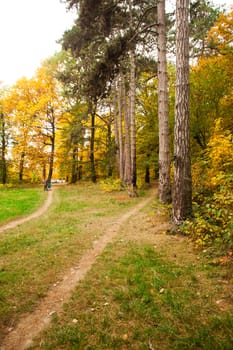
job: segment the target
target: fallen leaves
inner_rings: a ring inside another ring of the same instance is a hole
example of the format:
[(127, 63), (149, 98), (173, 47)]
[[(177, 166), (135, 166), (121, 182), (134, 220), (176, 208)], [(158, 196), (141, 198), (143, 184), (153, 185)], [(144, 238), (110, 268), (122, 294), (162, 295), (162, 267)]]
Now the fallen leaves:
[(211, 261), (211, 264), (214, 265), (227, 265), (233, 262), (233, 252), (231, 251), (229, 251), (226, 255), (219, 258), (216, 258)]

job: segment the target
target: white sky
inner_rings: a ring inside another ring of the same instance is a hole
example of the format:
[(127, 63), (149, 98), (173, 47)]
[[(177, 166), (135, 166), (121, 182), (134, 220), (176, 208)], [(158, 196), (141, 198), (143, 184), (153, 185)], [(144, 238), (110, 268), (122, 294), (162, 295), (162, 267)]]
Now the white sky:
[[(29, 78), (32, 77), (42, 61), (56, 52), (60, 50), (60, 46), (55, 42), (62, 37), (65, 30), (72, 27), (75, 14), (66, 10), (65, 4), (60, 3), (60, 0), (0, 0), (0, 80), (4, 84), (11, 85), (17, 80), (25, 76)], [(233, 0), (212, 0), (216, 4), (233, 4)], [(169, 3), (175, 0), (168, 0)]]
[(60, 3), (60, 0), (0, 0), (0, 80), (5, 84), (12, 85), (16, 80), (25, 76), (29, 78), (33, 76), (37, 68), (39, 68), (41, 62), (48, 57), (53, 55), (56, 51), (60, 51), (60, 45), (55, 42), (62, 37), (65, 30), (72, 27), (75, 16), (71, 11), (67, 12), (65, 4)]

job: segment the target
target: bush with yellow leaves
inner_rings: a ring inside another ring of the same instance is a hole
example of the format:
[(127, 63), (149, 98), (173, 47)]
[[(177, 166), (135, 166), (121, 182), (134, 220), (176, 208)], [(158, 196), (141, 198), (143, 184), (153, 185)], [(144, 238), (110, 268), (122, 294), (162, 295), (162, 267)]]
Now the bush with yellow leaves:
[(211, 241), (220, 241), (232, 247), (233, 245), (233, 141), (232, 134), (228, 131), (221, 129), (221, 120), (217, 120), (212, 136), (204, 153), (200, 159), (193, 165), (193, 176), (194, 194), (193, 198), (194, 216), (193, 220), (186, 221), (183, 228), (185, 233), (191, 235), (198, 244), (205, 245)]

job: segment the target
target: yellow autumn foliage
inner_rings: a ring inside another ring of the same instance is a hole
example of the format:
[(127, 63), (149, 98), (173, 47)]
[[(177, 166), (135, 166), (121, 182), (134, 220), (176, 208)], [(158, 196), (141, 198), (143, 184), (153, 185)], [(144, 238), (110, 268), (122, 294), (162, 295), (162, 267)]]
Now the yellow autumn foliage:
[(232, 134), (228, 131), (223, 131), (221, 128), (221, 121), (220, 119), (216, 121), (215, 129), (212, 136), (208, 144), (207, 152), (209, 159), (209, 168), (207, 172), (208, 177), (210, 182), (210, 186), (220, 186), (223, 182), (224, 178), (230, 173), (233, 168), (233, 145)]
[(232, 39), (233, 15), (233, 11), (231, 11), (227, 14), (223, 14), (225, 13), (220, 14), (218, 21), (215, 23), (211, 29), (208, 34), (207, 40), (215, 46), (219, 51), (231, 48), (232, 50)]
[(233, 245), (233, 159), (233, 136), (230, 132), (223, 129), (221, 125), (221, 119), (217, 119), (215, 126), (207, 148), (200, 159), (196, 161), (193, 167), (194, 201), (194, 219), (186, 222), (184, 226), (184, 232), (192, 236), (199, 245), (205, 245), (211, 240), (223, 242), (229, 246)]

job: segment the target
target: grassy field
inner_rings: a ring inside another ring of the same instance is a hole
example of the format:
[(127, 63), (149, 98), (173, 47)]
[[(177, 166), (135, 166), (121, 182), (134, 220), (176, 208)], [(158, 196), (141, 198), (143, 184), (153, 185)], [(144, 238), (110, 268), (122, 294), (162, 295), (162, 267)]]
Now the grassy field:
[[(128, 350), (155, 350), (176, 349), (231, 350), (233, 346), (233, 323), (232, 264), (220, 262), (220, 256), (214, 255), (211, 249), (197, 250), (188, 239), (178, 236), (170, 236), (158, 233), (158, 229), (165, 219), (158, 203), (154, 200), (129, 221), (122, 228), (118, 235), (97, 260), (82, 282), (78, 284), (69, 302), (65, 304), (61, 314), (54, 314), (51, 326), (38, 337), (31, 349)], [(32, 312), (38, 303), (70, 267), (77, 265), (78, 260), (116, 219), (142, 199), (130, 199), (123, 193), (104, 193), (98, 185), (62, 186), (54, 192), (54, 201), (47, 213), (38, 219), (27, 223), (14, 230), (3, 233), (0, 238), (0, 331), (3, 337), (6, 329), (14, 326), (20, 316), (25, 312)]]
[(64, 271), (77, 262), (84, 251), (92, 247), (92, 242), (103, 234), (102, 225), (107, 221), (113, 219), (129, 207), (134, 205), (139, 200), (131, 201), (126, 195), (124, 200), (118, 200), (114, 195), (102, 193), (98, 186), (85, 186), (59, 187), (53, 193), (53, 203), (47, 212), (43, 216), (19, 226), (14, 229), (3, 232), (0, 236), (0, 337), (3, 330), (13, 326), (22, 312), (32, 311), (51, 286), (63, 277)]
[(1, 225), (11, 220), (24, 215), (27, 215), (33, 212), (42, 204), (45, 199), (45, 195), (42, 188), (0, 188), (0, 225)]
[[(30, 349), (90, 349), (94, 350), (137, 349), (143, 350), (150, 349), (179, 349), (229, 350), (233, 348), (233, 322), (232, 307), (226, 306), (230, 301), (229, 291), (224, 296), (225, 302), (221, 298), (223, 309), (218, 306), (218, 298), (221, 294), (221, 287), (222, 281), (215, 285), (217, 279), (212, 276), (217, 273), (219, 279), (224, 279), (221, 272), (206, 266), (189, 264), (185, 266), (167, 260), (166, 253), (156, 252), (153, 246), (148, 245), (140, 246), (118, 243), (108, 247), (108, 249), (82, 283), (77, 287), (69, 304), (65, 305), (62, 315), (58, 316), (54, 315), (53, 325), (37, 340), (37, 344)], [(199, 274), (205, 274), (200, 278)]]
[(213, 254), (212, 248), (201, 250), (195, 249), (192, 243), (184, 237), (176, 236), (168, 236), (158, 232), (161, 210), (157, 203), (153, 202), (124, 226), (118, 236), (99, 258), (84, 280), (79, 284), (74, 292), (71, 300), (64, 307), (61, 315), (54, 315), (52, 326), (38, 338), (36, 344), (32, 349), (43, 349), (50, 350), (54, 349), (107, 350), (161, 350), (174, 349), (231, 350), (233, 346), (233, 320), (232, 265), (219, 263), (219, 257)]

